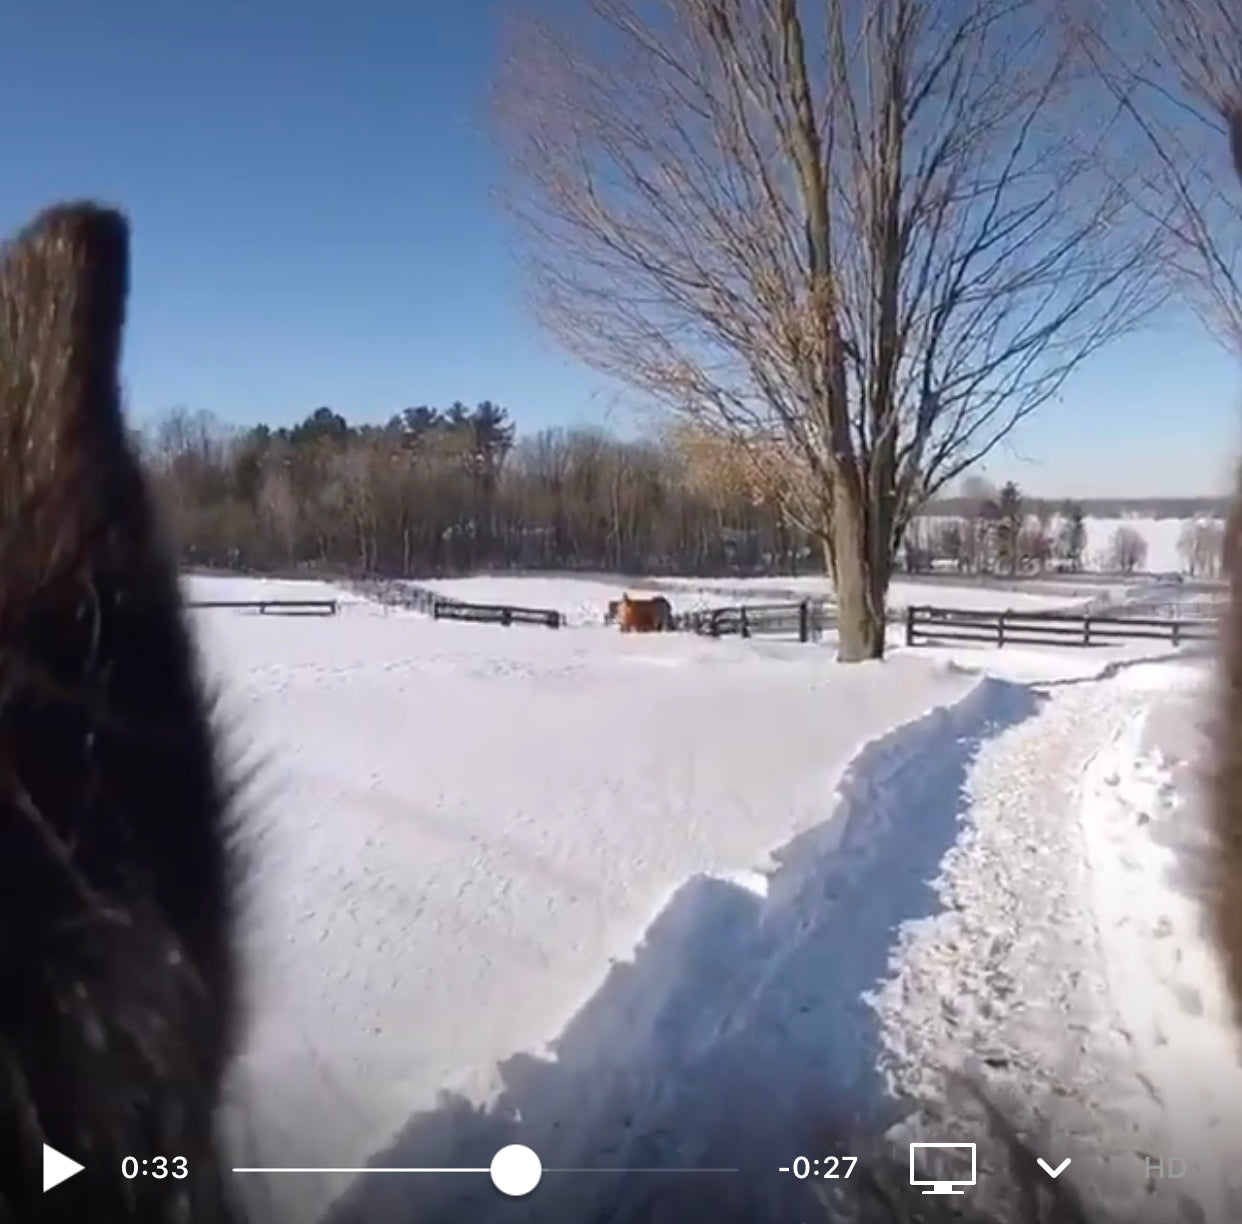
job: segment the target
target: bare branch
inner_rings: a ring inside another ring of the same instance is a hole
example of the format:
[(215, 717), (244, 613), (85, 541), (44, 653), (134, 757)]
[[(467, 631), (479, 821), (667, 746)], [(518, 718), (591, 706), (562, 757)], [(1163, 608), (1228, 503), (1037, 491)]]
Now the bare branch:
[(1066, 0), (1066, 25), (1115, 99), (1133, 137), (1130, 148), (1121, 148), (1116, 176), (1146, 217), (1162, 226), (1166, 237), (1166, 273), (1207, 325), (1228, 347), (1242, 351), (1242, 200), (1227, 152), (1232, 148), (1234, 165), (1242, 164), (1242, 13), (1231, 0), (1138, 0), (1122, 17), (1103, 6), (1095, 13), (1070, 7)]
[(889, 564), (911, 512), (921, 501), (991, 449), (1060, 388), (1082, 359), (1139, 319), (1158, 299), (1155, 226), (1082, 136), (1081, 106), (1111, 97), (1072, 56), (1044, 0), (944, 4), (934, 0), (823, 0), (584, 0), (580, 26), (559, 31), (522, 18), (498, 96), (498, 118), (515, 171), (510, 201), (524, 237), (540, 316), (574, 353), (703, 427), (785, 442), (815, 479), (819, 529), (845, 591), (850, 577), (838, 566), (852, 557), (858, 596), (873, 618), (881, 609)]

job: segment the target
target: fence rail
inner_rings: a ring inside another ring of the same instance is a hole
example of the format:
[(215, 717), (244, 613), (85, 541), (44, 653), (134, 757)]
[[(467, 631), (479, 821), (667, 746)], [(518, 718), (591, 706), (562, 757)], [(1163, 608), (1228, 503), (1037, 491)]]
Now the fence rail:
[(560, 628), (564, 619), (558, 610), (501, 605), (479, 604), (450, 600), (437, 600), (433, 603), (431, 614), (437, 620), (445, 619), (506, 625), (521, 624), (543, 624), (550, 628)]
[(455, 620), (506, 625), (523, 624), (540, 624), (559, 629), (565, 619), (558, 610), (504, 605), (474, 603), (448, 598), (428, 588), (409, 582), (385, 581), (364, 581), (353, 584), (359, 594), (388, 606), (401, 607), (420, 612), (438, 620)]
[(1167, 641), (1176, 646), (1188, 642), (1214, 640), (1218, 632), (1217, 621), (1209, 619), (1202, 620), (1128, 617), (1121, 619), (1101, 615), (1046, 612), (987, 611), (911, 605), (905, 615), (906, 641), (907, 646), (960, 641), (980, 642), (1002, 646), (1009, 644), (1054, 645), (1089, 647), (1141, 640)]
[(299, 599), (271, 599), (269, 600), (189, 600), (186, 605), (189, 609), (257, 609), (262, 616), (271, 612), (278, 614), (286, 614), (335, 615), (338, 610), (338, 601), (330, 599), (315, 600)]
[(708, 609), (681, 614), (677, 618), (678, 629), (715, 637), (736, 635), (745, 638), (754, 636), (796, 634), (799, 641), (806, 642), (818, 637), (834, 622), (829, 605), (823, 600), (806, 599), (798, 602), (740, 605)]
[[(1189, 642), (1214, 640), (1218, 631), (1216, 617), (1177, 615), (1117, 616), (1119, 608), (1010, 611), (911, 605), (889, 611), (889, 621), (905, 624), (906, 645), (974, 642), (998, 645), (1015, 644), (1096, 647), (1128, 641), (1166, 641), (1176, 646)], [(713, 637), (792, 636), (802, 642), (814, 641), (836, 626), (836, 608), (832, 600), (807, 598), (800, 601), (743, 604), (679, 613), (675, 618), (676, 629)], [(368, 582), (355, 584), (355, 590), (382, 603), (409, 608), (438, 619), (507, 625), (538, 624), (557, 629), (566, 623), (562, 613), (552, 609), (473, 603), (447, 598), (427, 588), (406, 582)], [(262, 601), (272, 607), (283, 601)]]
[(375, 578), (352, 581), (349, 585), (353, 593), (388, 607), (401, 607), (431, 615), (434, 604), (439, 597), (434, 591), (410, 582)]

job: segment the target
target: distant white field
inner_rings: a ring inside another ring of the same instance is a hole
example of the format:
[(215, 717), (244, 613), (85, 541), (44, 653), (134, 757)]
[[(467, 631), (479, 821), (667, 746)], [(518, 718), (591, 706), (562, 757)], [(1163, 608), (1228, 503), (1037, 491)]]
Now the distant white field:
[(1118, 529), (1124, 527), (1137, 531), (1146, 540), (1148, 551), (1144, 569), (1150, 573), (1179, 573), (1186, 567), (1178, 547), (1179, 541), (1193, 520), (1182, 519), (1118, 518), (1100, 518), (1088, 517), (1085, 521), (1087, 536), (1085, 563), (1093, 570), (1105, 569), (1108, 564), (1108, 555), (1112, 539)]
[[(1147, 556), (1142, 568), (1146, 574), (1182, 573), (1186, 568), (1186, 560), (1178, 546), (1183, 536), (1200, 519), (1131, 517), (1115, 518), (1087, 516), (1084, 521), (1086, 538), (1083, 560), (1085, 570), (1091, 572), (1107, 572), (1110, 567), (1110, 554), (1113, 537), (1120, 527), (1135, 531), (1147, 542)], [(936, 515), (918, 521), (926, 527), (949, 521)], [(1055, 535), (1060, 525), (1060, 519), (1054, 517), (1049, 530)]]

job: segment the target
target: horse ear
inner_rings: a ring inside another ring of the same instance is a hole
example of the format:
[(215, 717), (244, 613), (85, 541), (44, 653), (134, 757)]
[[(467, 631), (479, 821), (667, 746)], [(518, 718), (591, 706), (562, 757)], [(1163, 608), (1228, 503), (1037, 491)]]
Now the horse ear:
[[(54, 1223), (93, 1218), (119, 1224), (218, 1219), (215, 1115), (236, 1034), (238, 964), (234, 955), (234, 858), (229, 849), (232, 814), (194, 644), (183, 620), (179, 577), (121, 409), (119, 375), (129, 272), (128, 224), (121, 214), (86, 203), (49, 209), (0, 251), (0, 787), (0, 1068), (0, 1220)], [(122, 1156), (186, 1156), (194, 1177), (175, 1193), (118, 1178)], [(89, 1168), (45, 1201), (39, 1186), (45, 1143), (62, 1144)]]
[(1235, 171), (1242, 178), (1242, 103), (1231, 108), (1227, 116), (1229, 125), (1230, 145)]
[[(1237, 1024), (1242, 1028), (1242, 554), (1242, 466), (1235, 475), (1234, 499), (1227, 520), (1222, 562), (1229, 584), (1229, 605), (1224, 619), (1222, 689), (1215, 733), (1215, 762), (1212, 813), (1218, 853), (1213, 858), (1212, 913), (1217, 941), (1223, 954)], [(1231, 151), (1236, 172), (1242, 178), (1242, 106), (1227, 111)]]

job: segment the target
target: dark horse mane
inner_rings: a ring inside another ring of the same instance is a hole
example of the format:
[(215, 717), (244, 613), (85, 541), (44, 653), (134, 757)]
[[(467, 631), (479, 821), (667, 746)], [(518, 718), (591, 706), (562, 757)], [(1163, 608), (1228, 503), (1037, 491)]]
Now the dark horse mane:
[[(185, 620), (176, 568), (120, 410), (119, 365), (128, 283), (128, 228), (117, 212), (81, 203), (48, 210), (0, 253), (0, 1144), (0, 1224), (218, 1224), (238, 1217), (225, 1184), (216, 1120), (223, 1077), (238, 1040), (237, 896), (243, 870), (231, 825), (235, 797), (213, 735), (211, 709)], [(1219, 851), (1211, 914), (1242, 1026), (1242, 566), (1230, 564), (1233, 610), (1226, 633), (1213, 812)], [(903, 1163), (879, 1150), (821, 1218), (873, 1224), (914, 1224), (955, 1219), (982, 1224), (1002, 1218), (910, 1195)], [(1004, 1114), (992, 1109), (993, 1138), (1010, 1156), (1018, 1206), (1001, 1224), (1113, 1224), (1083, 1207), (1067, 1179), (1050, 1185), (1035, 1172), (1035, 1154)], [(124, 1178), (120, 1163), (127, 1158), (186, 1158), (185, 1179)], [(41, 1180), (44, 1143), (66, 1153), (86, 1170), (44, 1196)], [(697, 1220), (692, 1204), (675, 1200), (642, 1219)], [(1232, 117), (1233, 150), (1242, 176), (1242, 120)], [(1238, 552), (1242, 520), (1235, 516), (1229, 534), (1231, 561)], [(713, 1219), (748, 1219), (724, 1208)]]
[[(183, 619), (177, 573), (121, 415), (119, 365), (128, 286), (128, 227), (119, 214), (84, 203), (50, 209), (0, 253), (0, 887), (0, 1128), (7, 1157), (0, 1162), (0, 1221), (153, 1221), (221, 1218), (222, 1210), (202, 1170), (214, 1162), (213, 1114), (238, 1024), (228, 792), (217, 757), (196, 658)], [(170, 1184), (121, 1177), (123, 1157), (184, 1156), (197, 1175)], [(40, 1182), (44, 1142), (84, 1165), (85, 1171), (44, 1198)]]
[[(1229, 608), (1222, 640), (1222, 694), (1217, 726), (1212, 812), (1216, 847), (1211, 912), (1218, 947), (1222, 952), (1237, 1025), (1242, 1032), (1242, 469), (1240, 465), (1225, 537), (1225, 566), (1229, 583)], [(1229, 114), (1230, 145), (1236, 174), (1242, 179), (1242, 109), (1235, 108)]]

